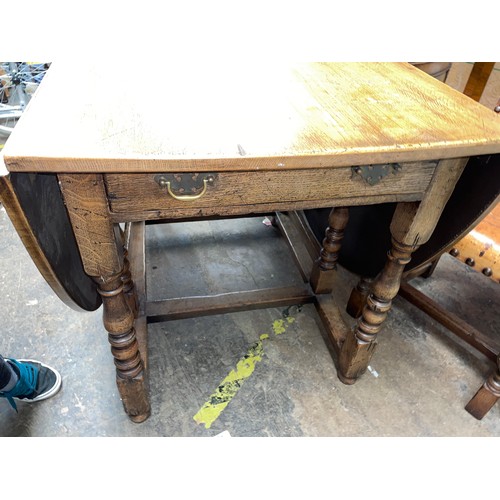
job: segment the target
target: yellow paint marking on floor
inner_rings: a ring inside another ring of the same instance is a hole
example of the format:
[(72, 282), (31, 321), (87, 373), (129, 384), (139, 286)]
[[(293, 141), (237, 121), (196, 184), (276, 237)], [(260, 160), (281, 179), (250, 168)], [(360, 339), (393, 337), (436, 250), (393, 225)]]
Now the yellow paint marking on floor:
[[(199, 424), (203, 423), (208, 430), (237, 393), (242, 385), (251, 375), (254, 371), (256, 364), (262, 360), (263, 351), (263, 342), (271, 337), (269, 334), (265, 333), (259, 336), (260, 340), (250, 347), (245, 356), (239, 360), (236, 366), (221, 382), (214, 393), (210, 397), (207, 401), (194, 416), (193, 419)], [(289, 325), (293, 323), (295, 319), (290, 316), (285, 319), (277, 320), (273, 322), (272, 329), (276, 336), (285, 332)]]
[(290, 316), (285, 319), (281, 319), (273, 321), (273, 330), (276, 335), (279, 335), (285, 332), (288, 325), (294, 322), (295, 318)]

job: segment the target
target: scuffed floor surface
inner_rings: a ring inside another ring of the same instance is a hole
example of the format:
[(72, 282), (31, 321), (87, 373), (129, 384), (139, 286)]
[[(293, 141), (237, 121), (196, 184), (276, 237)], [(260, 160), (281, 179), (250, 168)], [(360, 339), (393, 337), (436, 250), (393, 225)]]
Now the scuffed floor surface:
[[(152, 416), (143, 424), (134, 424), (125, 416), (115, 385), (114, 366), (101, 320), (101, 310), (91, 313), (75, 312), (60, 302), (35, 268), (2, 207), (0, 213), (0, 281), (2, 329), (0, 347), (4, 356), (37, 358), (56, 367), (63, 376), (63, 389), (54, 398), (34, 405), (19, 403), (17, 414), (5, 400), (0, 400), (0, 436), (213, 436), (223, 433), (233, 436), (500, 436), (500, 403), (481, 422), (474, 419), (463, 408), (493, 368), (492, 362), (472, 350), (403, 299), (396, 299), (369, 370), (355, 386), (345, 386), (337, 379), (334, 361), (313, 306), (261, 310), (154, 324), (149, 326), (149, 352)], [(149, 288), (150, 298), (169, 297), (184, 293), (213, 293), (300, 282), (285, 244), (275, 228), (263, 224), (261, 218), (147, 227)], [(417, 279), (412, 282), (486, 334), (497, 335), (500, 330), (500, 295), (498, 286), (445, 254), (430, 280)], [(335, 295), (341, 303), (345, 303), (356, 278), (340, 268)]]

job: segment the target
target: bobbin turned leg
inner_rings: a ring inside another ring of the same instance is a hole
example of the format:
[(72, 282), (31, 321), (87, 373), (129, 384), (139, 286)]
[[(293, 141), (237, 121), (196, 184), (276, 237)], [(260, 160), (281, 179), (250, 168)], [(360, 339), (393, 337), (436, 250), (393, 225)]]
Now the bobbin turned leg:
[(417, 248), (399, 243), (393, 239), (392, 248), (388, 253), (386, 265), (381, 273), (374, 282), (373, 291), (368, 297), (357, 324), (356, 328), (349, 333), (342, 346), (339, 359), (339, 370), (338, 375), (341, 381), (347, 384), (353, 384), (360, 375), (366, 371), (376, 346), (376, 339), (392, 303), (392, 299), (397, 295), (404, 267), (410, 260), (411, 253)]
[(344, 231), (349, 218), (349, 213), (348, 208), (342, 207), (332, 208), (329, 217), (329, 226), (325, 232), (325, 237), (323, 241), (320, 256), (313, 266), (310, 278), (311, 285), (315, 293), (319, 294), (332, 292), (335, 275), (336, 264), (341, 246), (341, 241), (344, 236)]
[(122, 280), (122, 273), (117, 275), (105, 278), (103, 283), (101, 278), (95, 280), (98, 284), (98, 291), (103, 301), (103, 320), (104, 326), (108, 332), (108, 337), (116, 369), (116, 381), (125, 411), (133, 421), (139, 423), (145, 420), (150, 414), (150, 408), (147, 393), (145, 376), (134, 327), (134, 314), (129, 306), (124, 291), (124, 286)]
[(125, 411), (133, 422), (143, 422), (150, 414), (150, 408), (146, 375), (140, 353), (134, 326), (134, 313), (123, 290), (125, 285), (131, 294), (134, 288), (131, 277), (124, 265), (123, 242), (118, 225), (110, 221), (106, 196), (102, 176), (97, 174), (59, 174), (59, 180), (86, 273), (92, 277), (96, 283), (103, 302), (103, 322), (107, 331), (116, 369), (116, 381)]
[(468, 403), (465, 408), (471, 415), (480, 420), (488, 413), (500, 397), (500, 354), (497, 358), (497, 369), (491, 374), (472, 399)]
[(344, 383), (352, 384), (367, 368), (376, 346), (376, 338), (391, 307), (392, 300), (398, 292), (404, 267), (410, 260), (411, 253), (421, 245), (428, 241), (434, 230), (441, 214), (467, 162), (468, 158), (442, 159), (436, 166), (432, 182), (420, 202), (398, 203), (391, 224), (392, 245), (385, 267), (375, 281), (372, 292), (368, 297), (367, 302), (355, 329), (349, 333), (342, 345), (339, 358), (339, 377)]

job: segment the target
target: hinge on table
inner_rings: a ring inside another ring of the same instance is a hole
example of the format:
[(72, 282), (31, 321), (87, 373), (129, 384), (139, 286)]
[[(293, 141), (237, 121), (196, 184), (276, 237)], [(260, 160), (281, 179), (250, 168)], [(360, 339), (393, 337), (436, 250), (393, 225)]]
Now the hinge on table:
[(390, 164), (384, 164), (372, 165), (360, 166), (352, 167), (352, 177), (358, 175), (371, 186), (375, 185), (379, 182), (391, 172), (395, 174), (402, 170), (402, 166), (397, 163), (392, 163)]

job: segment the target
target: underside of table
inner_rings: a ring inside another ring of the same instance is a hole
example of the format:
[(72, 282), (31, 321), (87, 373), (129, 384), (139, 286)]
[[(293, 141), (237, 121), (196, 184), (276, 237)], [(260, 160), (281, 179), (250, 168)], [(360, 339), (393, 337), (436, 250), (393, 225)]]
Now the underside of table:
[[(313, 265), (321, 250), (321, 246), (312, 233), (302, 212), (276, 212), (273, 216), (274, 224), (278, 227), (288, 246), (299, 271), (304, 281), (303, 285), (278, 287), (200, 296), (182, 297), (152, 301), (148, 299), (146, 291), (145, 254), (146, 222), (134, 222), (127, 224), (124, 236), (126, 250), (124, 282), (129, 271), (135, 288), (127, 294), (129, 304), (135, 313), (134, 327), (146, 378), (148, 377), (148, 324), (165, 321), (193, 317), (230, 313), (239, 311), (296, 305), (310, 303), (314, 304), (334, 350), (338, 355), (349, 328), (343, 319), (331, 293), (319, 294), (314, 293), (310, 281)], [(136, 422), (143, 422), (149, 415), (134, 416), (129, 413), (130, 418)]]

